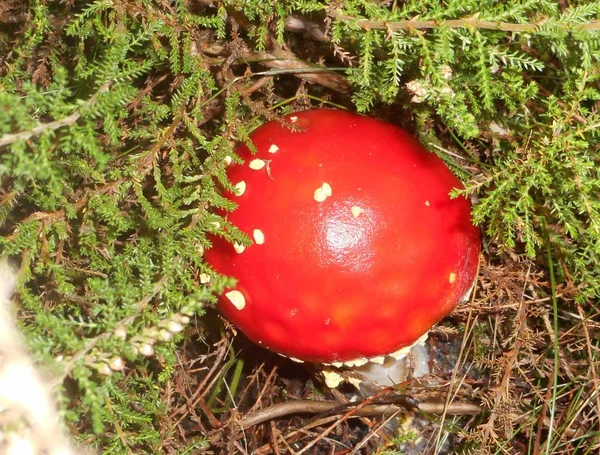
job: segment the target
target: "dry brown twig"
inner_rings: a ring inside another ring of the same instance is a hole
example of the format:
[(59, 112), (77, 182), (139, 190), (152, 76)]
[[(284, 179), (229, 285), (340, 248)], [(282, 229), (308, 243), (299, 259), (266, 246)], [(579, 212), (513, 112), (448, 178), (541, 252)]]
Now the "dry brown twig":
[[(380, 21), (357, 19), (343, 14), (338, 11), (332, 10), (329, 14), (331, 18), (344, 22), (353, 22), (364, 30), (373, 30), (378, 29), (392, 31), (418, 29), (431, 29), (443, 27), (452, 28), (470, 28), (521, 33), (531, 33), (536, 31), (541, 26), (545, 24), (544, 20), (532, 23), (511, 23), (496, 21), (490, 21), (467, 18), (463, 19), (447, 20), (424, 20)], [(564, 30), (586, 30), (591, 31), (600, 30), (600, 21), (596, 20), (574, 26), (559, 23), (554, 26)]]
[(350, 85), (345, 77), (330, 70), (323, 66), (307, 62), (296, 57), (291, 51), (281, 48), (277, 48), (269, 52), (256, 52), (250, 55), (260, 61), (261, 65), (271, 69), (287, 71), (299, 78), (318, 84), (346, 95), (350, 93)]
[[(336, 401), (295, 400), (277, 404), (264, 409), (247, 414), (239, 423), (242, 429), (247, 429), (251, 427), (273, 419), (299, 413), (316, 414), (333, 412), (337, 414), (346, 412), (350, 416), (376, 416), (391, 413), (404, 412), (408, 411), (410, 407), (393, 404), (366, 404), (362, 406), (354, 404), (350, 409), (343, 403)], [(470, 403), (449, 403), (446, 413), (450, 415), (473, 415), (481, 412), (481, 408), (477, 405)], [(445, 404), (441, 402), (421, 402), (416, 405), (419, 411), (432, 414), (439, 414), (443, 412)]]
[(495, 433), (494, 428), (496, 419), (498, 415), (498, 410), (503, 409), (502, 404), (506, 401), (509, 396), (509, 386), (512, 375), (513, 368), (516, 362), (521, 349), (524, 343), (524, 336), (527, 325), (527, 304), (524, 298), (532, 266), (530, 263), (524, 281), (522, 294), (520, 300), (520, 304), (517, 312), (514, 331), (514, 344), (508, 352), (505, 358), (502, 378), (499, 384), (495, 387), (493, 401), (494, 405), (487, 422), (483, 425), (482, 438), (482, 448), (486, 447), (490, 439), (494, 437)]

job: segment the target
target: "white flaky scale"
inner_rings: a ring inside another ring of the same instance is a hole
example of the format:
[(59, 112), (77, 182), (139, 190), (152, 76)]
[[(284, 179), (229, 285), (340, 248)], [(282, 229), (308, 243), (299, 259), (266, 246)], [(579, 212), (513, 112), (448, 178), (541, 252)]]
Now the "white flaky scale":
[(290, 116), (290, 120), (293, 124), (294, 123), (298, 120), (298, 117), (296, 116), (292, 116), (291, 118)]
[(430, 203), (427, 199), (425, 202), (425, 205), (429, 207), (430, 205)]
[(200, 283), (202, 284), (206, 284), (210, 283), (211, 279), (210, 275), (206, 273), (200, 273), (199, 277), (200, 279)]
[(245, 308), (246, 304), (245, 298), (243, 294), (239, 291), (237, 290), (228, 291), (225, 295), (235, 308), (239, 310), (243, 310)]
[(235, 185), (235, 194), (236, 196), (240, 196), (244, 194), (246, 190), (246, 182), (242, 180)]
[(383, 365), (385, 360), (385, 356), (378, 356), (376, 357), (370, 358), (369, 361), (376, 364)]
[(264, 160), (260, 159), (253, 159), (249, 164), (249, 168), (253, 170), (260, 170), (264, 168), (266, 164)]
[(342, 362), (332, 362), (331, 364), (327, 364), (337, 368), (348, 367), (350, 368), (363, 366), (364, 365), (368, 363), (368, 362), (372, 360), (368, 358), (359, 358), (351, 360)]
[(268, 151), (269, 153), (274, 154), (279, 150), (279, 148), (276, 144), (272, 144), (269, 148)]
[(243, 253), (246, 248), (245, 246), (236, 242), (233, 245), (235, 251), (239, 254)]
[(347, 381), (358, 389), (360, 389), (360, 385), (362, 381), (363, 380), (355, 377), (349, 377), (347, 380)]
[(253, 233), (253, 237), (256, 244), (260, 245), (264, 244), (265, 240), (265, 237), (263, 232), (259, 229), (254, 229)]
[(451, 273), (450, 274), (448, 280), (450, 284), (452, 284), (456, 281), (457, 275), (457, 274), (453, 272)]
[(228, 155), (226, 156), (225, 156), (223, 160), (226, 166), (229, 166), (232, 162), (232, 157)]
[(314, 200), (318, 202), (322, 202), (326, 200), (328, 196), (329, 197), (332, 196), (332, 189), (330, 185), (326, 182), (324, 182), (321, 187), (317, 188), (314, 193)]
[(429, 335), (429, 331), (428, 331), (420, 337), (412, 344), (404, 347), (387, 355), (397, 360), (405, 358), (409, 353), (413, 347), (420, 345), (425, 345)]
[(360, 215), (363, 211), (364, 210), (355, 205), (351, 207), (351, 211), (352, 215), (356, 218), (360, 216)]
[(323, 377), (324, 375), (326, 385), (331, 388), (337, 388), (343, 381), (343, 377), (336, 372), (331, 370), (323, 370)]

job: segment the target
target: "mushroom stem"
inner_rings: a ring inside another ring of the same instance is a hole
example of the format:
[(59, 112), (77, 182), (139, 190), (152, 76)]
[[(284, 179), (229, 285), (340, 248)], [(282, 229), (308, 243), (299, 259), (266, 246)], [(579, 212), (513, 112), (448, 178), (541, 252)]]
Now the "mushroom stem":
[(351, 383), (359, 389), (361, 393), (369, 395), (382, 388), (394, 386), (411, 378), (418, 378), (426, 376), (430, 373), (429, 363), (431, 356), (427, 343), (428, 333), (422, 336), (412, 345), (385, 356), (368, 359), (358, 359), (354, 361), (328, 365), (323, 370), (326, 384), (331, 388), (335, 388), (345, 380)]
[(418, 378), (426, 376), (430, 373), (429, 363), (430, 359), (429, 349), (427, 345), (419, 343), (414, 345), (407, 354), (403, 357), (396, 358), (387, 356), (383, 364), (379, 364), (371, 362), (352, 370), (362, 379), (359, 386), (359, 390), (363, 393), (372, 394), (375, 390), (396, 385), (405, 381), (411, 378)]

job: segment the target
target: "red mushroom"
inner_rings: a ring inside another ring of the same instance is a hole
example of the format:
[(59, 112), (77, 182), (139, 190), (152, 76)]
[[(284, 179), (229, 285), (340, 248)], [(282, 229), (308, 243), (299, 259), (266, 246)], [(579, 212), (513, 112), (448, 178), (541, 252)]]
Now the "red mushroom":
[(229, 221), (254, 238), (254, 244), (245, 248), (217, 238), (205, 257), (216, 271), (238, 279), (236, 289), (227, 289), (219, 305), (221, 312), (250, 339), (268, 349), (297, 360), (338, 365), (344, 362), (359, 365), (370, 359), (380, 363), (385, 355), (403, 354), (445, 316), (470, 292), (476, 275), (480, 243), (479, 231), (472, 225), (470, 201), (461, 197), (452, 200), (448, 193), (462, 184), (435, 154), (426, 151), (414, 137), (394, 125), (341, 110), (316, 109), (287, 115), (285, 121), (294, 125), (296, 131), (277, 122), (266, 123), (252, 133), (251, 139), (257, 150), (255, 155), (243, 144), (236, 151), (246, 161), (244, 165), (231, 165), (227, 173), (237, 190), (230, 196), (240, 207), (229, 215)]

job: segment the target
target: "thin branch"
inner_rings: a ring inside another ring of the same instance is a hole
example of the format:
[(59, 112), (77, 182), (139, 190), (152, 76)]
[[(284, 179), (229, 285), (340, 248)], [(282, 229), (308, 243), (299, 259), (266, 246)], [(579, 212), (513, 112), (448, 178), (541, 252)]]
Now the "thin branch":
[(318, 41), (325, 42), (329, 42), (330, 38), (328, 37), (324, 23), (312, 21), (299, 15), (291, 15), (285, 18), (285, 29), (291, 32), (303, 34), (304, 37)]
[(39, 124), (35, 127), (28, 130), (12, 134), (7, 134), (1, 137), (0, 138), (0, 147), (8, 145), (21, 140), (26, 140), (34, 136), (42, 134), (47, 131), (51, 131), (74, 124), (81, 116), (83, 111), (96, 103), (100, 95), (108, 91), (111, 82), (107, 82), (102, 85), (96, 93), (76, 111), (70, 115), (62, 119), (46, 123)]
[[(178, 115), (160, 138), (155, 142), (150, 150), (141, 155), (137, 163), (136, 170), (141, 175), (137, 178), (142, 178), (150, 172), (155, 163), (156, 154), (172, 135), (181, 121), (182, 116)], [(86, 190), (83, 196), (76, 202), (72, 204), (71, 209), (76, 212), (84, 208), (88, 203), (92, 197), (102, 195), (110, 192), (116, 189), (129, 178), (122, 177), (114, 181), (98, 187)], [(56, 221), (65, 219), (67, 214), (67, 209), (62, 209), (52, 212), (34, 212), (19, 222), (22, 224), (37, 220), (50, 221)], [(9, 240), (13, 239), (19, 233), (17, 228), (8, 237)]]
[[(443, 27), (452, 28), (470, 28), (522, 33), (531, 33), (536, 31), (540, 26), (544, 25), (545, 21), (523, 24), (471, 19), (439, 20), (428, 20), (424, 21), (414, 20), (390, 21), (378, 21), (362, 19), (357, 19), (340, 13), (336, 11), (332, 11), (329, 16), (342, 22), (353, 22), (364, 30), (373, 30), (380, 29), (392, 31), (418, 29), (431, 29)], [(553, 25), (557, 28), (568, 31), (581, 30), (593, 31), (600, 30), (600, 21), (595, 20), (584, 23), (573, 24), (571, 23), (554, 23)]]
[[(346, 77), (333, 71), (325, 66), (308, 62), (297, 57), (293, 52), (281, 48), (277, 48), (270, 51), (259, 51), (250, 53), (237, 60), (240, 63), (246, 63), (255, 62), (275, 71), (267, 74), (273, 76), (280, 74), (290, 74), (300, 79), (326, 87), (346, 95), (350, 93), (350, 85)], [(204, 54), (223, 57), (231, 55), (230, 50), (224, 46), (215, 44), (202, 50)], [(264, 75), (267, 73), (257, 73), (254, 75)]]
[[(241, 429), (247, 429), (251, 427), (273, 419), (299, 413), (316, 414), (329, 412), (342, 413), (348, 413), (348, 408), (342, 403), (334, 401), (296, 400), (274, 405), (259, 411), (253, 412), (246, 415), (240, 423)], [(407, 411), (409, 407), (390, 404), (368, 404), (359, 408), (351, 409), (350, 412), (353, 416), (369, 416), (380, 415), (392, 412)], [(450, 415), (474, 415), (481, 412), (481, 408), (475, 404), (469, 403), (451, 403), (447, 406), (446, 413)], [(443, 412), (445, 405), (444, 403), (431, 402), (421, 402), (417, 405), (417, 409), (425, 413), (438, 414)]]
[[(63, 383), (66, 378), (72, 371), (78, 362), (83, 358), (101, 341), (114, 335), (113, 331), (107, 331), (89, 340), (83, 348), (71, 357), (64, 367), (60, 375), (53, 379), (48, 385), (52, 388), (57, 387)], [(167, 281), (167, 277), (163, 276), (154, 286), (151, 292), (137, 302), (134, 313), (126, 317), (119, 322), (116, 326), (129, 326), (142, 311), (162, 289)]]
[(261, 65), (271, 69), (290, 70), (297, 77), (312, 83), (318, 84), (344, 94), (350, 94), (350, 86), (347, 78), (328, 69), (321, 65), (313, 64), (298, 58), (292, 52), (282, 49), (275, 49), (270, 52), (257, 52), (250, 55), (260, 61)]

